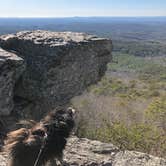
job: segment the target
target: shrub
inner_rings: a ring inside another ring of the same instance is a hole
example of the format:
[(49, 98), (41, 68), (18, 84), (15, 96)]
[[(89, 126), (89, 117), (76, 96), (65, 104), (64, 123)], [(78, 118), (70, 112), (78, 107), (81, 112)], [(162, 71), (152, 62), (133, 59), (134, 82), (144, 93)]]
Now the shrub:
[(164, 130), (166, 134), (166, 97), (161, 97), (163, 98), (158, 98), (153, 100), (152, 102), (148, 107), (145, 113), (146, 113), (146, 116), (149, 122), (153, 124), (158, 125), (156, 126)]
[(98, 140), (105, 142), (110, 142), (116, 145), (121, 149), (135, 150), (148, 153), (155, 155), (164, 157), (166, 154), (166, 135), (165, 135), (154, 127), (150, 125), (144, 124), (135, 125), (128, 127), (125, 124), (118, 122), (111, 123), (106, 120), (104, 120), (102, 126), (101, 126), (97, 128), (91, 128), (90, 126), (84, 125), (84, 128), (82, 125), (82, 129), (80, 128), (83, 132), (77, 132), (79, 137), (86, 137), (91, 139)]
[(116, 53), (115, 61), (119, 63), (109, 64), (107, 73), (97, 85), (94, 85), (88, 88), (88, 92), (78, 98), (75, 104), (80, 112), (78, 123), (77, 135), (81, 137), (86, 137), (112, 143), (118, 146), (122, 149), (136, 150), (160, 156), (166, 156), (166, 100), (165, 91), (166, 87), (165, 78), (166, 69), (162, 62), (158, 63), (158, 61), (141, 57), (136, 57), (131, 55)]

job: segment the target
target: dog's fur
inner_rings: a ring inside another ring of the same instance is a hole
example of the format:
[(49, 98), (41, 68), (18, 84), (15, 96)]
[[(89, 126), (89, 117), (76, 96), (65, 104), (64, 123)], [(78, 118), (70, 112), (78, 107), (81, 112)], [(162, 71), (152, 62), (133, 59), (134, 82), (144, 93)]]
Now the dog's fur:
[(9, 133), (7, 136), (6, 144), (5, 149), (9, 151), (10, 155), (10, 159), (8, 165), (9, 166), (34, 166), (36, 160), (43, 144), (44, 146), (37, 165), (38, 166), (44, 165), (47, 161), (51, 160), (54, 158), (56, 158), (61, 161), (63, 156), (63, 148), (64, 150), (66, 144), (66, 140), (69, 136), (70, 133), (74, 126), (74, 121), (73, 117), (74, 109), (69, 108), (67, 109), (61, 109), (56, 111), (49, 114), (42, 120), (38, 123), (34, 124), (33, 122), (33, 127), (29, 129), (25, 128), (22, 128), (15, 131)]

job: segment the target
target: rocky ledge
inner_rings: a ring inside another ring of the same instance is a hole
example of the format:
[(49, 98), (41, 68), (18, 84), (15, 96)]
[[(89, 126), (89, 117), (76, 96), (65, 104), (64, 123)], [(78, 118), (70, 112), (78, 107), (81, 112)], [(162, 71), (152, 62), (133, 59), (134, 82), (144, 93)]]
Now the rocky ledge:
[[(11, 111), (13, 116), (18, 115), (22, 118), (40, 118), (44, 112), (47, 112), (59, 105), (63, 105), (69, 102), (72, 97), (78, 95), (89, 85), (97, 82), (105, 72), (107, 63), (111, 60), (112, 42), (108, 39), (104, 39), (82, 33), (64, 32), (32, 31), (24, 31), (16, 34), (1, 36), (0, 39), (0, 115), (0, 131), (5, 128), (3, 123), (1, 127), (1, 119), (6, 120), (9, 124), (9, 121), (5, 115), (11, 115)], [(115, 146), (111, 144), (102, 143), (98, 141), (92, 141), (84, 138), (80, 139), (75, 137), (69, 139), (68, 144), (64, 152), (64, 161), (65, 165), (80, 166), (166, 166), (166, 160), (151, 156), (147, 154), (131, 151), (121, 151)], [(6, 166), (8, 155), (0, 153), (0, 166)]]
[[(96, 83), (101, 78), (105, 71), (107, 63), (111, 60), (112, 42), (108, 39), (98, 38), (94, 36), (83, 33), (65, 32), (55, 32), (43, 31), (37, 30), (39, 31), (25, 31), (15, 34), (0, 36), (0, 47), (6, 50), (1, 53), (1, 57), (6, 57), (6, 52), (7, 50), (11, 57), (16, 57), (25, 63), (26, 67), (23, 73), (24, 66), (15, 72), (21, 74), (17, 80), (10, 76), (8, 83), (13, 85), (7, 93), (9, 95), (13, 93), (15, 104), (13, 111), (24, 117), (22, 118), (32, 117), (36, 117), (40, 118), (44, 112), (47, 112), (55, 108), (56, 106), (63, 105), (69, 102), (72, 97), (78, 95), (90, 85)], [(10, 103), (12, 104), (11, 97), (7, 107), (3, 109), (0, 109), (0, 115), (5, 112), (5, 114), (9, 114), (13, 108)], [(4, 84), (0, 87), (0, 98), (5, 97), (1, 91), (2, 87), (6, 86), (6, 80), (2, 78), (3, 82), (0, 84)], [(4, 99), (5, 100), (9, 99), (8, 98), (7, 94)], [(0, 73), (0, 78), (2, 77), (2, 73)], [(2, 104), (0, 104), (0, 108), (2, 108)], [(11, 67), (9, 63), (9, 67)]]
[[(85, 138), (80, 139), (76, 137), (73, 137), (69, 139), (67, 146), (64, 152), (64, 166), (165, 166), (166, 164), (166, 160), (161, 158), (156, 157), (146, 154), (138, 152), (132, 151), (122, 151), (120, 150), (115, 146), (111, 144), (103, 143), (96, 141), (89, 140)], [(0, 166), (6, 166), (7, 160), (7, 156), (6, 154), (2, 154), (1, 156), (0, 154)], [(55, 164), (51, 163), (53, 164), (47, 164), (50, 166), (55, 166)]]

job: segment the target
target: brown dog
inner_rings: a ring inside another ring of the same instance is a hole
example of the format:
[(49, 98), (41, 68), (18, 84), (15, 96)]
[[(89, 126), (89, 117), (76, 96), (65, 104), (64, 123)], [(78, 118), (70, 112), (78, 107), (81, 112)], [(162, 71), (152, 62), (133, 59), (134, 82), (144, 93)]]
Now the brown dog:
[(73, 115), (75, 112), (75, 110), (71, 108), (67, 108), (69, 109), (60, 109), (55, 112), (52, 112), (49, 114), (42, 120), (38, 123), (34, 124), (32, 128), (28, 129), (26, 128), (22, 128), (15, 131), (9, 133), (7, 136), (6, 144), (5, 149), (9, 151), (10, 155), (10, 159), (8, 165), (9, 166), (40, 166), (46, 164), (46, 162), (55, 158), (56, 158), (61, 161), (63, 156), (63, 148), (64, 150), (66, 144), (66, 140), (68, 137), (74, 126), (74, 122)]

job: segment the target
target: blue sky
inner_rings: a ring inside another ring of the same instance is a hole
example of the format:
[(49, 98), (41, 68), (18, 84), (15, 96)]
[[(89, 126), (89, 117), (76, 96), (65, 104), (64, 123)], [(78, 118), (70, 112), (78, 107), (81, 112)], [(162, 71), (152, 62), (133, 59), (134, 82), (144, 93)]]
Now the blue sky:
[(0, 3), (0, 17), (62, 17), (83, 16), (166, 16), (166, 0), (1, 0)]

